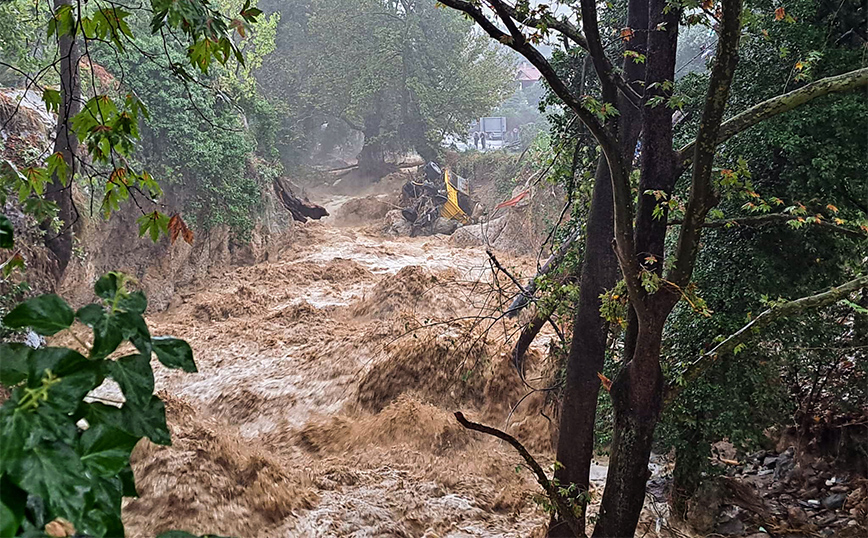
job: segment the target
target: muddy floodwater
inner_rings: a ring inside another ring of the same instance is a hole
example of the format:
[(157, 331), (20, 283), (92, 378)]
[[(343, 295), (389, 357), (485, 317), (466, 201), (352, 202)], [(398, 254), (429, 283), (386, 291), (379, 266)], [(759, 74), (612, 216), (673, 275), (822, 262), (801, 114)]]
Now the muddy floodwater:
[[(192, 345), (199, 373), (183, 374), (156, 366), (157, 388), (165, 401), (174, 444), (168, 448), (142, 442), (133, 457), (140, 497), (125, 504), (124, 518), (131, 536), (150, 537), (170, 529), (230, 536), (446, 536), (524, 537), (539, 533), (548, 516), (531, 499), (539, 490), (510, 448), (462, 429), (451, 414), (456, 411), (512, 431), (551, 464), (551, 435), (543, 395), (530, 397), (510, 415), (510, 410), (526, 392), (506, 359), (508, 330), (479, 318), (498, 307), (484, 248), (457, 248), (445, 237), (384, 237), (375, 226), (339, 226), (328, 219), (296, 227), (277, 259), (208, 277), (180, 293), (167, 311), (148, 316), (153, 333), (180, 336)], [(122, 398), (116, 387), (105, 385), (95, 395), (108, 401)], [(532, 271), (535, 261), (503, 257), (518, 271)]]

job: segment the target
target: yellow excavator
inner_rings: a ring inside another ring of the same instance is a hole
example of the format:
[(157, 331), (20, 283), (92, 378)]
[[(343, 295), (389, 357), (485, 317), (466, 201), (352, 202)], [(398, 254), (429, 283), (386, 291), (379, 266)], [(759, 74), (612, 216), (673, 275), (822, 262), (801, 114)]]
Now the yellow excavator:
[(438, 217), (455, 221), (461, 224), (470, 224), (475, 203), (470, 196), (469, 181), (447, 169), (441, 169), (439, 165), (433, 161), (425, 164), (423, 177), (419, 181), (413, 180), (407, 182), (402, 189), (406, 205), (402, 212), (404, 218), (412, 224), (414, 229), (420, 231), (434, 224)]

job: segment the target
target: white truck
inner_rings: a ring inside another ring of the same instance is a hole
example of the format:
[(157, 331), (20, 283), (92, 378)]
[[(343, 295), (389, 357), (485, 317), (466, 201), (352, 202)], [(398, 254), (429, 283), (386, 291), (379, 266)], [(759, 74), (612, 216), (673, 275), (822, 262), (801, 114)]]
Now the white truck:
[(507, 126), (506, 117), (482, 117), (479, 121), (479, 131), (486, 133), (486, 140), (504, 140), (507, 130)]

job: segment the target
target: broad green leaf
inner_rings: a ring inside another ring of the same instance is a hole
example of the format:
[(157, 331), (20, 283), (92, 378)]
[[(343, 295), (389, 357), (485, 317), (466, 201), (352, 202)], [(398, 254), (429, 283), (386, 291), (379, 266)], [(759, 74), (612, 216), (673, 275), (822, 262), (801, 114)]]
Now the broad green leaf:
[(14, 245), (14, 228), (10, 220), (4, 215), (0, 214), (0, 248), (5, 249), (11, 249)]
[(157, 396), (153, 396), (147, 405), (140, 407), (135, 407), (125, 404), (121, 409), (121, 415), (126, 426), (125, 430), (134, 435), (147, 436), (152, 442), (162, 445), (171, 445), (171, 439), (166, 420), (164, 403)]
[(123, 275), (116, 272), (109, 272), (99, 278), (94, 285), (95, 294), (99, 297), (107, 301), (113, 301), (118, 293), (123, 287)]
[(27, 494), (8, 479), (7, 475), (3, 475), (0, 479), (0, 538), (14, 537), (21, 524), (24, 517)]
[(5, 343), (0, 345), (0, 380), (0, 384), (11, 387), (26, 379), (28, 371), (28, 361), (32, 348), (23, 344), (17, 343)]
[(128, 403), (136, 407), (145, 407), (152, 397), (154, 389), (154, 378), (149, 356), (138, 354), (123, 357), (115, 361), (108, 361), (104, 363), (107, 368), (107, 372), (119, 385)]
[(133, 312), (118, 312), (113, 317), (120, 329), (124, 338), (129, 340), (143, 355), (150, 357), (152, 350), (152, 346), (150, 333), (146, 323), (141, 315)]
[(30, 356), (31, 371), (28, 381), (29, 387), (37, 387), (42, 384), (42, 380), (50, 371), (53, 376), (54, 380), (47, 392), (46, 402), (59, 411), (69, 413), (75, 411), (86, 394), (101, 384), (103, 379), (98, 363), (88, 360), (75, 351), (67, 348), (53, 347), (34, 349)]
[(103, 359), (116, 350), (123, 340), (123, 334), (114, 316), (106, 316), (94, 326), (94, 339), (90, 354), (90, 359)]
[(139, 497), (138, 493), (136, 489), (134, 475), (128, 462), (127, 466), (118, 473), (118, 477), (121, 483), (123, 496), (128, 497)]
[(49, 518), (63, 517), (74, 524), (83, 516), (85, 505), (85, 495), (91, 488), (90, 480), (86, 476), (84, 468), (78, 456), (68, 445), (58, 442), (52, 443), (41, 443), (25, 453), (21, 458), (7, 464), (7, 472), (11, 481), (21, 488), (42, 498), (47, 505)]
[(162, 364), (170, 368), (178, 368), (191, 373), (198, 372), (193, 359), (192, 349), (186, 341), (170, 337), (152, 337), (153, 350)]
[(85, 431), (79, 440), (78, 452), (85, 467), (91, 475), (108, 478), (114, 477), (129, 464), (130, 455), (139, 438), (105, 424), (96, 424)]
[(79, 309), (75, 315), (82, 323), (92, 328), (105, 318), (105, 310), (101, 305), (95, 304), (89, 304)]
[(47, 294), (30, 299), (18, 305), (3, 319), (3, 323), (10, 328), (24, 328), (30, 326), (38, 335), (51, 336), (64, 329), (68, 328), (74, 322), (74, 313), (65, 301), (55, 294)]
[(130, 293), (118, 301), (118, 308), (125, 311), (137, 314), (143, 314), (147, 308), (147, 301), (146, 297), (142, 291), (136, 291)]

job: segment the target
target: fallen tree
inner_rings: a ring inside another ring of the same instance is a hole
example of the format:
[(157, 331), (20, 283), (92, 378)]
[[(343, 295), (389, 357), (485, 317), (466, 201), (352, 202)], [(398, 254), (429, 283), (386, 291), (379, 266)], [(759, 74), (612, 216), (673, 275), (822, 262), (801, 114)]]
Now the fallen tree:
[(322, 206), (310, 202), (306, 199), (298, 198), (286, 182), (280, 178), (276, 178), (273, 183), (275, 192), (283, 205), (290, 213), (295, 221), (303, 223), (307, 222), (308, 218), (318, 220), (323, 217), (329, 215), (328, 211)]

